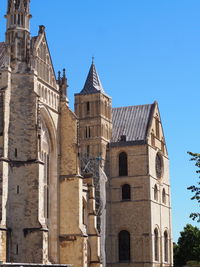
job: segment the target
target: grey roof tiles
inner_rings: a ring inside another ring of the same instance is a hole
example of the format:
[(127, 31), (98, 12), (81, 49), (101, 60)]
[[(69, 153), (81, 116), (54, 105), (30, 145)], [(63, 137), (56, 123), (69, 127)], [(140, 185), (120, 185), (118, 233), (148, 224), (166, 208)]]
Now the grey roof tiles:
[(148, 104), (146, 105), (142, 105), (125, 107), (115, 108), (112, 109), (112, 119), (113, 125), (112, 134), (112, 138), (111, 142), (113, 143), (120, 142), (122, 136), (126, 136), (126, 142), (141, 142), (139, 141), (145, 142), (146, 140), (148, 128), (151, 118), (151, 112), (154, 106), (154, 104)]
[(91, 94), (95, 93), (100, 92), (104, 93), (104, 89), (103, 88), (100, 80), (95, 67), (94, 63), (92, 62), (87, 78), (85, 83), (84, 87), (80, 93), (81, 94)]

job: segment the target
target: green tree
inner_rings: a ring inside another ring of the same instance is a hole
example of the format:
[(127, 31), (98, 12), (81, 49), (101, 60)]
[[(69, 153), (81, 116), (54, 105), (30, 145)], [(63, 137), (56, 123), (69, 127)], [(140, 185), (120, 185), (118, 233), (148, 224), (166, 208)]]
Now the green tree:
[[(194, 192), (193, 198), (192, 196), (191, 200), (196, 200), (198, 203), (200, 207), (200, 181), (198, 181), (197, 183), (197, 187), (196, 185), (193, 185), (187, 188), (189, 191), (190, 189), (193, 194)], [(195, 165), (197, 168), (196, 173), (200, 174), (200, 154), (196, 153), (189, 152), (187, 153), (191, 156), (191, 160), (194, 161), (195, 161)], [(191, 213), (190, 216), (193, 220), (197, 219), (197, 222), (200, 222), (200, 213), (198, 212), (193, 212), (195, 213)]]
[(180, 234), (177, 244), (174, 244), (174, 265), (177, 266), (182, 266), (186, 265), (187, 262), (192, 261), (200, 262), (200, 229), (189, 224), (187, 224), (184, 228), (184, 229)]

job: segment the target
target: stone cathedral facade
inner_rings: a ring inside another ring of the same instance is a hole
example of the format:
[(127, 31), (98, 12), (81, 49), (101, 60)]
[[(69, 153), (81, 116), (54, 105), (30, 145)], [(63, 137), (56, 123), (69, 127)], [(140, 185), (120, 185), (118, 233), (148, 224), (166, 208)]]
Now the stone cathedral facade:
[(44, 26), (40, 26), (37, 36), (30, 36), (30, 0), (8, 0), (6, 34), (5, 41), (0, 42), (0, 263), (26, 264), (57, 265), (80, 267), (150, 267), (173, 266), (169, 165), (168, 155), (159, 110), (157, 103), (136, 106), (112, 108), (112, 101), (103, 88), (93, 61), (82, 90), (75, 95), (75, 112), (71, 111), (68, 105), (67, 90), (67, 80), (65, 70), (56, 77), (47, 41)]

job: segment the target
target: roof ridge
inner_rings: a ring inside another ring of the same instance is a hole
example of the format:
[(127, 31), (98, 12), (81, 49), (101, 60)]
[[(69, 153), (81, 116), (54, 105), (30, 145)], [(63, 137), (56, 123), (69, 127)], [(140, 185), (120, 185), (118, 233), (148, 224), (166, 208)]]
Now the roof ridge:
[(126, 106), (118, 107), (114, 107), (111, 109), (120, 109), (125, 108), (136, 107), (147, 106), (155, 104), (153, 103), (149, 104), (145, 104), (137, 105)]

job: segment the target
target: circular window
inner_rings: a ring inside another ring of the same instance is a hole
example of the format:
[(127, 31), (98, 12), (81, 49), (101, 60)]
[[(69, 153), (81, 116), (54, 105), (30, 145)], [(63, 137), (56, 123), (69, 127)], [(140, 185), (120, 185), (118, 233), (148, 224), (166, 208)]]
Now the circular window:
[(157, 178), (161, 178), (161, 177), (163, 173), (163, 160), (162, 156), (158, 153), (157, 152), (156, 159), (156, 164), (155, 169), (156, 167), (156, 172)]

